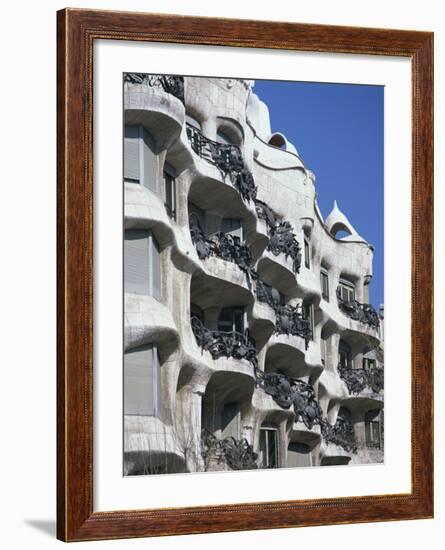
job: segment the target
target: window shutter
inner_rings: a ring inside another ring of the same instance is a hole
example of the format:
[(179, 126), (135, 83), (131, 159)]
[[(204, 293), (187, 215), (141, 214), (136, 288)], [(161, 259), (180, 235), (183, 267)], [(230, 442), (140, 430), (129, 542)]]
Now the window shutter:
[(129, 230), (125, 232), (124, 257), (124, 282), (125, 292), (131, 293), (148, 295), (150, 294), (149, 259), (149, 232), (140, 230)]
[(127, 352), (124, 356), (124, 414), (129, 415), (142, 415), (149, 416), (155, 414), (154, 383), (153, 373), (157, 365), (157, 356), (153, 347), (149, 346)]
[(124, 179), (129, 179), (139, 183), (140, 179), (140, 163), (139, 150), (140, 146), (139, 133), (139, 126), (125, 126), (124, 139)]
[(142, 133), (143, 141), (142, 139), (143, 161), (143, 178), (141, 178), (144, 186), (154, 192), (157, 192), (157, 156), (155, 153), (155, 145), (152, 136), (142, 127)]
[(154, 236), (151, 235), (150, 257), (151, 263), (151, 290), (150, 294), (159, 301), (161, 298), (161, 285), (160, 262), (160, 253), (159, 246)]

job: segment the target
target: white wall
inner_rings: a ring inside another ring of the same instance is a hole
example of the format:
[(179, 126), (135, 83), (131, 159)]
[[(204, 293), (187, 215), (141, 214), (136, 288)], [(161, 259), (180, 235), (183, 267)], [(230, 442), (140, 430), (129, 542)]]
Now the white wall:
[[(54, 538), (55, 504), (55, 130), (55, 11), (66, 6), (64, 2), (47, 0), (39, 2), (5, 2), (2, 11), (2, 85), (0, 93), (2, 155), (1, 188), (0, 215), (3, 255), (11, 253), (12, 262), (2, 261), (1, 278), (2, 365), (4, 375), (1, 381), (1, 502), (2, 546), (9, 549), (21, 548), (52, 549), (58, 544)], [(436, 120), (443, 120), (445, 19), (440, 12), (441, 3), (434, 0), (415, 1), (411, 0), (359, 2), (352, 0), (297, 2), (283, 0), (279, 3), (231, 0), (212, 2), (208, 0), (90, 1), (77, 0), (73, 5), (80, 7), (278, 20), (428, 30), (436, 32)], [(444, 424), (440, 414), (444, 404), (445, 377), (443, 373), (443, 348), (436, 351), (437, 378), (436, 431), (443, 438), (436, 437), (436, 519), (424, 521), (250, 532), (156, 539), (149, 540), (150, 549), (180, 549), (185, 542), (198, 549), (248, 545), (256, 548), (298, 546), (318, 547), (327, 544), (344, 548), (375, 549), (377, 543), (404, 545), (405, 550), (416, 549), (426, 543), (435, 547), (434, 540), (445, 536), (444, 446), (443, 442)], [(444, 216), (438, 216), (436, 232), (437, 252), (436, 296), (443, 298), (444, 282), (443, 258)], [(444, 128), (436, 126), (436, 181), (444, 180)], [(148, 540), (89, 543), (105, 547), (146, 547)], [(445, 205), (444, 185), (437, 185), (436, 205)], [(444, 333), (445, 327), (437, 306), (436, 335)], [(18, 242), (27, 244), (25, 256)], [(5, 153), (5, 146), (13, 146)], [(14, 239), (6, 238), (14, 232)]]

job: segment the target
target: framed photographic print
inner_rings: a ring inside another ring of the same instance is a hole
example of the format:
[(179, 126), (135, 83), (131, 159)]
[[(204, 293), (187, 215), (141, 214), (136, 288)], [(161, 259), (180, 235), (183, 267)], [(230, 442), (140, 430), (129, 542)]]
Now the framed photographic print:
[(433, 33), (68, 9), (58, 13), (58, 538), (66, 541), (106, 539), (433, 517), (432, 220), (433, 137), (432, 133)]

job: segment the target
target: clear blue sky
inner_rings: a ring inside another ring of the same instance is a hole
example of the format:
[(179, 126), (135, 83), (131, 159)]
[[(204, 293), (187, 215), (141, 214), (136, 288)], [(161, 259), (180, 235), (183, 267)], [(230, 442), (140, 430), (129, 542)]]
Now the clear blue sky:
[(384, 300), (384, 193), (383, 170), (384, 166), (383, 147), (384, 88), (379, 86), (255, 80), (254, 91), (269, 107), (272, 131), (282, 132), (298, 151), (306, 166), (315, 173), (318, 204), (325, 220), (332, 208), (334, 199), (360, 235), (375, 247), (373, 268), (374, 273), (370, 288), (370, 302), (377, 308)]

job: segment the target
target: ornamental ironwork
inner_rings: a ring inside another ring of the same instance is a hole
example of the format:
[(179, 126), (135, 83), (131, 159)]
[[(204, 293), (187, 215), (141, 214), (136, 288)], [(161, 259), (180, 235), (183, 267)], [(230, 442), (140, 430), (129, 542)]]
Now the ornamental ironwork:
[(281, 408), (288, 409), (292, 406), (296, 417), (296, 422), (300, 419), (308, 429), (312, 429), (314, 425), (323, 425), (322, 410), (316, 398), (314, 389), (311, 385), (301, 380), (293, 378), (289, 378), (283, 374), (273, 373), (265, 373), (256, 368), (255, 372), (256, 386), (264, 390)]
[(221, 357), (232, 358), (249, 361), (255, 368), (258, 363), (255, 342), (247, 329), (243, 334), (235, 331), (229, 332), (211, 330), (206, 327), (198, 317), (194, 316), (191, 320), (192, 329), (196, 340), (199, 346), (204, 350), (209, 351), (213, 359), (217, 359)]
[(303, 315), (302, 305), (293, 306), (280, 304), (280, 292), (257, 277), (255, 287), (258, 300), (267, 303), (275, 312), (276, 319), (275, 324), (275, 332), (279, 334), (284, 334), (298, 336), (305, 340), (306, 350), (312, 336), (312, 332), (309, 320), (305, 319)]
[(172, 95), (178, 99), (184, 104), (185, 103), (184, 92), (184, 76), (162, 75), (151, 75), (143, 73), (124, 73), (124, 81), (135, 84), (146, 84), (152, 87), (160, 87), (167, 93)]
[(371, 304), (361, 303), (356, 300), (352, 300), (348, 301), (343, 299), (341, 295), (341, 288), (338, 286), (336, 293), (339, 307), (342, 312), (354, 320), (359, 321), (372, 327), (378, 329), (380, 325), (379, 315)]
[(264, 219), (268, 228), (269, 241), (267, 249), (277, 256), (283, 252), (286, 258), (290, 257), (292, 260), (292, 265), (294, 273), (299, 273), (302, 257), (300, 246), (293, 231), (293, 228), (289, 221), (284, 220), (280, 220), (279, 216), (265, 203), (257, 199), (255, 202), (257, 215), (260, 219)]
[(340, 376), (347, 386), (350, 394), (357, 395), (361, 393), (366, 387), (370, 388), (374, 393), (379, 394), (384, 388), (384, 371), (383, 367), (377, 366), (369, 366), (364, 368), (354, 369), (340, 363), (338, 366), (338, 371)]
[(312, 333), (309, 320), (308, 320), (303, 317), (302, 308), (301, 304), (297, 306), (285, 305), (283, 306), (279, 306), (275, 312), (276, 314), (276, 332), (280, 334), (284, 334), (298, 336), (304, 339), (306, 348), (307, 349), (310, 339), (311, 341)]
[(257, 460), (259, 455), (253, 451), (253, 447), (245, 438), (238, 440), (233, 437), (229, 437), (224, 439), (217, 439), (211, 432), (204, 430), (201, 437), (202, 447), (202, 454), (207, 468), (211, 459), (215, 458), (219, 464), (224, 462), (233, 470), (245, 470), (258, 468)]
[(192, 242), (195, 246), (200, 259), (205, 259), (212, 255), (234, 263), (245, 273), (249, 280), (251, 276), (255, 274), (252, 267), (253, 263), (253, 258), (249, 246), (242, 242), (239, 237), (219, 232), (209, 237), (206, 237), (201, 227), (198, 219), (194, 216), (190, 216), (189, 224)]
[(325, 440), (328, 444), (331, 443), (342, 447), (347, 452), (357, 453), (357, 443), (353, 426), (349, 419), (339, 413), (337, 417), (336, 423), (332, 425), (325, 421), (322, 428), (322, 433)]
[(194, 152), (199, 156), (211, 164), (217, 167), (224, 179), (229, 178), (232, 184), (237, 190), (245, 201), (252, 201), (256, 199), (257, 189), (253, 176), (249, 170), (245, 165), (240, 148), (234, 144), (229, 144), (219, 143), (204, 136), (201, 130), (188, 124), (186, 129), (188, 138)]

